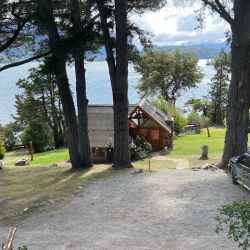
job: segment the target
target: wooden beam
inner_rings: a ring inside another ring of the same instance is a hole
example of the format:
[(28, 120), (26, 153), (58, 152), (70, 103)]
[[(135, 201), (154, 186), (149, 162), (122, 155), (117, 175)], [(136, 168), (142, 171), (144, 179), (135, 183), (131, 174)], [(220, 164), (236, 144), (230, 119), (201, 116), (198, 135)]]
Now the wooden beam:
[(12, 244), (13, 244), (14, 237), (17, 229), (14, 227), (10, 228), (9, 227), (7, 238), (2, 247), (2, 250), (12, 250), (13, 248)]

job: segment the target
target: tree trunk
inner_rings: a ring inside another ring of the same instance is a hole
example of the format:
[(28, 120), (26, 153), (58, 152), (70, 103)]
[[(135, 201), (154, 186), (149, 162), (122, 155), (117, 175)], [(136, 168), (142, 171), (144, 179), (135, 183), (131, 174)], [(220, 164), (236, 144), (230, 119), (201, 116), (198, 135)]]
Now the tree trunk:
[(68, 141), (68, 145), (70, 158), (73, 168), (78, 168), (80, 161), (80, 155), (78, 147), (78, 129), (75, 108), (70, 88), (66, 70), (66, 66), (65, 51), (60, 50), (61, 44), (60, 38), (53, 14), (53, 8), (51, 0), (38, 0), (39, 5), (38, 8), (41, 13), (39, 14), (43, 17), (42, 24), (47, 31), (49, 39), (49, 43), (50, 49), (54, 57), (54, 63), (56, 78), (57, 83), (60, 97), (61, 98), (67, 131)]
[(79, 143), (79, 149), (81, 156), (80, 168), (88, 168), (92, 166), (92, 156), (89, 137), (88, 132), (88, 115), (87, 111), (88, 105), (88, 100), (86, 94), (86, 81), (84, 63), (84, 41), (82, 40), (83, 30), (80, 13), (80, 5), (79, 0), (70, 0), (70, 5), (69, 5), (71, 16), (71, 20), (73, 24), (72, 30), (72, 34), (74, 38), (74, 43), (75, 47), (74, 52), (75, 67), (76, 81), (77, 105), (78, 109), (78, 121)]
[(86, 96), (86, 83), (84, 63), (84, 52), (82, 49), (78, 49), (76, 54), (74, 58), (75, 58), (75, 62), (76, 82), (77, 102), (78, 110), (78, 120), (79, 142), (79, 148), (81, 156), (81, 160), (80, 165), (81, 168), (88, 168), (92, 166), (92, 156), (89, 137), (88, 132), (88, 114), (87, 110), (88, 106), (88, 100)]
[(116, 35), (116, 61), (115, 59), (112, 46), (112, 39), (111, 39), (108, 27), (106, 11), (104, 5), (104, 1), (98, 0), (97, 3), (100, 16), (103, 33), (104, 42), (107, 56), (107, 60), (113, 95), (114, 123), (114, 157), (113, 164), (114, 168), (126, 168), (131, 166), (130, 158), (129, 143), (128, 116), (128, 110), (129, 106), (128, 97), (128, 59), (127, 36), (127, 15), (126, 11), (127, 5), (127, 1), (120, 1), (116, 0), (115, 3)]
[(114, 167), (119, 168), (125, 168), (131, 166), (130, 160), (129, 141), (128, 116), (128, 110), (129, 106), (128, 97), (128, 56), (127, 33), (127, 1), (115, 0), (115, 9), (116, 31), (116, 76), (115, 83), (113, 87), (113, 93), (114, 115)]
[(235, 13), (235, 21), (232, 30), (233, 35), (231, 48), (232, 50), (232, 75), (231, 84), (229, 90), (229, 97), (227, 121), (227, 128), (224, 151), (221, 166), (222, 168), (226, 168), (231, 157), (239, 155), (245, 152), (247, 147), (248, 137), (249, 109), (249, 101), (250, 97), (249, 93), (250, 89), (250, 76), (249, 78), (250, 68), (249, 54), (250, 34), (250, 3), (242, 0), (240, 1), (235, 1), (234, 11)]

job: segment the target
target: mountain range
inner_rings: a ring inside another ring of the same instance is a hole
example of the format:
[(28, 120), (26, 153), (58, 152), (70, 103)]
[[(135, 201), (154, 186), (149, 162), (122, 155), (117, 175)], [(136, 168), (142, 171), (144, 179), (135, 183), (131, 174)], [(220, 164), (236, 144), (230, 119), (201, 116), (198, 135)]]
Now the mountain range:
[(212, 59), (217, 58), (222, 48), (227, 52), (230, 52), (230, 46), (224, 43), (220, 43), (206, 42), (207, 43), (191, 44), (175, 45), (176, 46), (170, 45), (172, 46), (160, 46), (154, 45), (153, 49), (156, 51), (162, 51), (167, 53), (171, 53), (178, 49), (182, 52), (186, 52), (186, 51), (194, 53), (198, 58), (199, 59)]
[[(197, 57), (199, 59), (213, 59), (219, 56), (219, 54), (222, 48), (227, 52), (230, 52), (230, 46), (224, 43), (204, 42), (206, 43), (201, 43), (195, 44), (191, 43), (180, 45), (175, 45), (161, 46), (153, 45), (153, 50), (156, 51), (162, 51), (167, 53), (171, 53), (178, 49), (182, 52), (186, 52), (186, 51), (194, 53)], [(106, 59), (106, 55), (105, 50), (102, 46), (99, 51), (95, 58), (95, 61), (103, 61)]]

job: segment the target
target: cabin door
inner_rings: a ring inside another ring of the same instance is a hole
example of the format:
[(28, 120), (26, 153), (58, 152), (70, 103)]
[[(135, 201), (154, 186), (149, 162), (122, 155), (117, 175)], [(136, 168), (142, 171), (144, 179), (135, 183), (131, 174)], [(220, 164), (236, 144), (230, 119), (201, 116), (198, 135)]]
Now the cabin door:
[(149, 142), (151, 143), (153, 151), (154, 150), (160, 150), (162, 149), (161, 140), (161, 131), (158, 129), (150, 129), (149, 132)]

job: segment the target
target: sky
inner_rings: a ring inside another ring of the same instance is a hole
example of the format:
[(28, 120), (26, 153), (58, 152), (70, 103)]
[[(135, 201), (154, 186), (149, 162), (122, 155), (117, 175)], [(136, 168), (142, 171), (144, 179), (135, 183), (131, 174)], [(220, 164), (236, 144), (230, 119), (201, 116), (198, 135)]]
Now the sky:
[(229, 26), (217, 15), (210, 15), (207, 11), (206, 18), (204, 24), (204, 28), (201, 30), (194, 29), (198, 26), (198, 22), (196, 18), (197, 14), (195, 11), (200, 9), (201, 5), (198, 3), (184, 7), (167, 6), (156, 12), (150, 12), (146, 13), (139, 17), (137, 16), (134, 17), (134, 21), (137, 25), (145, 30), (150, 32), (154, 35), (153, 38), (153, 43), (160, 46), (169, 45), (175, 45), (195, 43), (201, 43), (213, 41), (214, 42), (225, 42), (225, 32), (229, 30)]

